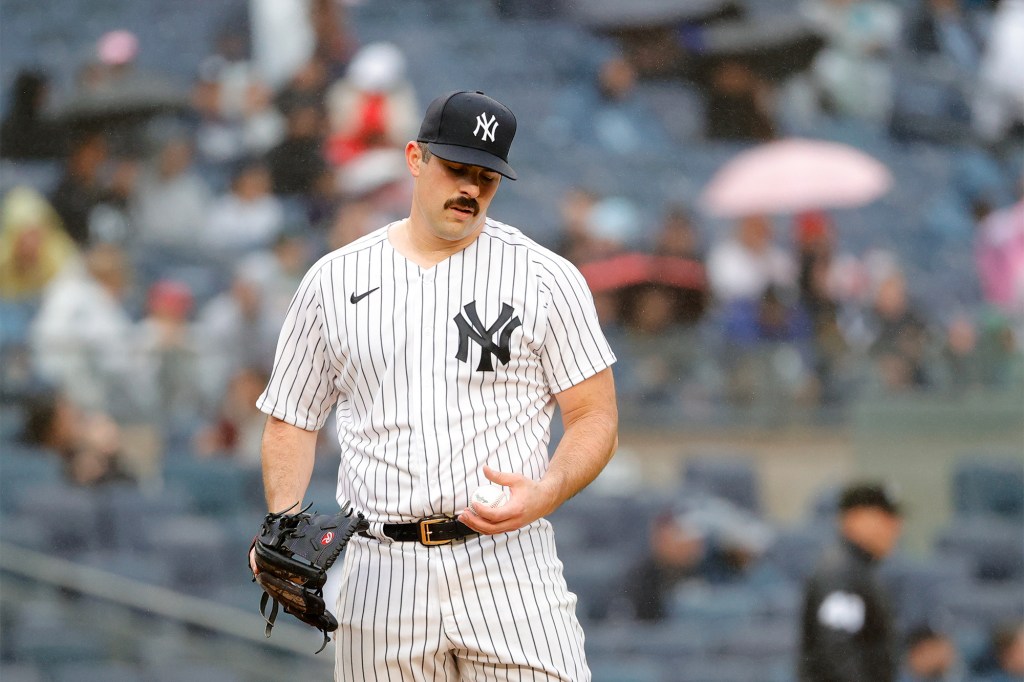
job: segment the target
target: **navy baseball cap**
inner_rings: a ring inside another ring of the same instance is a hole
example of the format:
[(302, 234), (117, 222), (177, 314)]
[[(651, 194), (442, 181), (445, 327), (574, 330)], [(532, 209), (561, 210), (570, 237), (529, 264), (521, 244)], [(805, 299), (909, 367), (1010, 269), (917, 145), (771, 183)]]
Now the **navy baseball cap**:
[(890, 486), (876, 482), (858, 482), (850, 485), (841, 492), (838, 501), (838, 508), (842, 512), (859, 507), (874, 507), (896, 516), (902, 516), (904, 512), (902, 504), (895, 492)]
[(479, 166), (496, 172), (512, 180), (517, 180), (517, 175), (508, 163), (508, 154), (516, 129), (516, 118), (506, 106), (479, 91), (455, 91), (439, 96), (430, 103), (423, 118), (417, 141), (426, 144), (431, 153), (450, 162)]

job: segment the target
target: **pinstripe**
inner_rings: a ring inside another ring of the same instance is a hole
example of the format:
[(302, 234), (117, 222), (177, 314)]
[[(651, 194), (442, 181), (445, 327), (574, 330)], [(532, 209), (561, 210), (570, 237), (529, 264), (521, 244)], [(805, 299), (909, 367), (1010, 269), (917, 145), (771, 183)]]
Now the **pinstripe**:
[[(274, 369), (258, 407), (304, 428), (321, 428), (333, 406), (341, 459), (337, 495), (367, 513), (377, 533), (380, 523), (409, 521), (433, 513), (456, 513), (466, 506), (470, 492), (483, 481), (481, 464), (539, 479), (546, 469), (555, 394), (609, 366), (615, 359), (600, 331), (589, 292), (577, 269), (509, 226), (489, 219), (478, 239), (462, 251), (426, 270), (397, 253), (386, 236), (390, 225), (320, 259), (307, 274), (292, 301), (278, 345)], [(367, 539), (354, 541), (344, 563), (346, 571), (338, 606), (340, 628), (336, 672), (338, 680), (589, 680), (573, 596), (567, 591), (548, 523), (539, 522), (517, 532), (432, 548)], [(500, 329), (488, 346), (476, 338), (460, 351), (458, 318), (476, 307), (476, 324), (493, 329), (506, 305), (520, 321), (499, 337), (508, 355), (494, 354)], [(483, 618), (483, 611), (492, 609), (501, 617)]]

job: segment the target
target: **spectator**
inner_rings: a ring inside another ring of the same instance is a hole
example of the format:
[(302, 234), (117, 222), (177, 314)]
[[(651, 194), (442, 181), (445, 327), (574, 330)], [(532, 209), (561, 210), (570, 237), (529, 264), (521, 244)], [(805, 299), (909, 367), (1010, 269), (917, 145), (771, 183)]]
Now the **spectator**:
[[(92, 58), (82, 70), (69, 106), (73, 111), (77, 104), (84, 104), (88, 114), (74, 116), (75, 124), (98, 128), (104, 131), (114, 156), (130, 160), (145, 147), (145, 126), (155, 112), (171, 113), (184, 109), (188, 102), (187, 92), (161, 73), (140, 68), (138, 57), (141, 45), (137, 36), (130, 31), (118, 29), (106, 32), (97, 40)], [(116, 111), (110, 108), (95, 112), (89, 102), (115, 101), (120, 104)]]
[(204, 230), (200, 234), (198, 242), (204, 247), (213, 250), (222, 256), (236, 256), (269, 246), (282, 228), (284, 217), (284, 209), (279, 199), (271, 193), (271, 175), (264, 162), (251, 160), (239, 164), (232, 179), (230, 191), (215, 200), (211, 206)]
[(243, 267), (237, 267), (230, 289), (214, 297), (201, 308), (196, 321), (199, 373), (205, 406), (219, 406), (230, 378), (243, 367), (269, 369), (272, 363), (281, 321), (269, 315), (266, 297), (261, 281)]
[(911, 14), (907, 24), (906, 39), (907, 45), (919, 58), (941, 60), (960, 69), (966, 74), (974, 74), (978, 66), (982, 42), (970, 18), (958, 0), (918, 0), (918, 5)]
[(875, 565), (896, 547), (902, 528), (902, 514), (900, 505), (889, 488), (873, 482), (856, 482), (843, 489), (838, 500), (840, 543), (824, 554), (804, 587), (799, 666), (800, 682), (892, 682), (896, 679), (898, 663), (893, 620), (889, 601), (876, 576)]
[(50, 90), (49, 79), (46, 74), (40, 71), (26, 69), (19, 72), (15, 78), (8, 97), (9, 109), (0, 125), (0, 157), (17, 160), (56, 159), (62, 157), (66, 150), (66, 131), (64, 127), (46, 117), (46, 108)]
[(653, 251), (657, 255), (688, 259), (703, 262), (698, 232), (694, 225), (690, 214), (682, 205), (670, 205), (665, 212), (660, 226), (656, 234)]
[(720, 240), (712, 246), (708, 258), (708, 276), (712, 294), (723, 305), (738, 300), (757, 301), (771, 285), (783, 291), (795, 289), (796, 279), (795, 267), (790, 256), (782, 249), (773, 243), (773, 227), (769, 218), (762, 215), (752, 215), (741, 219), (731, 237)]
[(327, 92), (327, 105), (329, 133), (325, 155), (332, 164), (343, 167), (367, 152), (383, 149), (401, 150), (405, 142), (416, 135), (419, 118), (419, 112), (415, 92), (407, 76), (405, 55), (394, 45), (384, 41), (362, 47), (349, 64), (345, 77), (334, 83)]
[(280, 195), (301, 195), (310, 194), (326, 168), (326, 162), (322, 153), (322, 117), (318, 107), (308, 104), (293, 106), (287, 113), (287, 132), (285, 138), (266, 155), (266, 163), (270, 174), (273, 193)]
[(201, 398), (197, 370), (196, 355), (198, 351), (190, 319), (194, 304), (192, 292), (186, 284), (172, 280), (159, 280), (151, 286), (148, 293), (146, 315), (140, 323), (140, 347), (152, 376), (158, 402), (158, 415), (164, 426), (170, 426), (180, 422), (186, 423), (198, 413)]
[(404, 154), (398, 150), (388, 149), (379, 149), (363, 153), (338, 170), (337, 184), (341, 199), (346, 202), (366, 204), (368, 210), (377, 216), (373, 219), (379, 224), (387, 224), (401, 218), (404, 213), (402, 209), (406, 204), (412, 189), (407, 177)]
[(284, 87), (278, 92), (275, 98), (275, 105), (287, 118), (294, 109), (309, 107), (315, 108), (321, 121), (325, 118), (326, 110), (324, 104), (325, 96), (330, 84), (327, 68), (323, 61), (317, 57), (312, 57), (295, 72)]
[(263, 294), (266, 313), (280, 324), (283, 320), (289, 304), (311, 262), (311, 248), (304, 229), (297, 225), (293, 225), (279, 233), (271, 249), (258, 251), (246, 257), (239, 265), (239, 270), (248, 281), (257, 282)]
[(202, 62), (192, 92), (192, 106), (200, 119), (194, 138), (201, 160), (214, 166), (234, 162), (249, 156), (256, 157), (264, 155), (284, 138), (286, 125), (284, 116), (278, 111), (273, 102), (273, 93), (245, 57), (231, 50), (224, 54), (213, 55)]
[(812, 346), (813, 331), (811, 322), (801, 305), (790, 297), (781, 293), (773, 286), (769, 286), (757, 301), (736, 299), (723, 310), (724, 343), (720, 350), (727, 381), (727, 393), (732, 404), (772, 406), (789, 405), (796, 401), (811, 405), (818, 403), (820, 389), (813, 375), (814, 356)]
[(332, 250), (342, 247), (369, 233), (377, 226), (381, 224), (377, 219), (378, 213), (372, 202), (367, 200), (346, 201), (340, 206), (326, 235), (327, 249)]
[(310, 6), (310, 19), (315, 38), (314, 55), (325, 65), (329, 79), (337, 78), (353, 57), (358, 43), (349, 23), (344, 5), (330, 0), (313, 0)]
[(704, 358), (701, 345), (696, 341), (689, 294), (687, 290), (652, 282), (628, 287), (619, 291), (617, 300), (618, 310), (613, 319), (622, 324), (617, 349), (620, 359), (616, 377), (620, 382), (618, 389), (620, 395), (638, 405), (649, 406), (657, 405), (679, 407), (684, 397), (692, 393), (698, 368)]
[(1018, 391), (1024, 384), (1024, 354), (1018, 341), (1019, 335), (1005, 315), (991, 309), (982, 315), (978, 327), (977, 356), (984, 385), (992, 389)]
[(1003, 209), (982, 213), (982, 217), (977, 221), (974, 241), (975, 261), (985, 300), (1005, 313), (1019, 320), (1024, 320), (1024, 197), (1014, 205)]
[(132, 196), (132, 214), (138, 241), (148, 246), (186, 248), (193, 247), (206, 219), (206, 213), (212, 198), (206, 182), (192, 169), (193, 150), (191, 141), (182, 134), (165, 141), (155, 156), (141, 174)]
[(571, 187), (563, 193), (559, 203), (559, 209), (561, 224), (559, 239), (555, 249), (557, 253), (578, 265), (595, 258), (597, 249), (592, 236), (589, 220), (592, 210), (600, 198), (597, 194), (581, 187)]
[(748, 64), (741, 60), (724, 59), (717, 62), (711, 68), (706, 78), (705, 134), (709, 140), (736, 141), (767, 141), (776, 137), (776, 126), (772, 109), (772, 92), (767, 82)]
[(113, 196), (108, 186), (104, 184), (101, 172), (109, 157), (107, 142), (102, 132), (90, 132), (80, 136), (72, 142), (70, 154), (66, 161), (63, 175), (51, 196), (51, 203), (60, 217), (69, 236), (80, 246), (86, 246), (96, 240), (94, 210), (112, 200)]
[(868, 323), (875, 333), (869, 350), (874, 363), (880, 389), (887, 393), (896, 393), (929, 387), (932, 380), (928, 371), (927, 353), (929, 344), (928, 330), (923, 316), (911, 306), (906, 288), (906, 282), (902, 272), (895, 271), (884, 276), (877, 287), (871, 308)]
[(36, 392), (26, 402), (26, 414), (22, 438), (28, 444), (52, 450), (61, 459), (65, 479), (74, 485), (91, 486), (110, 482), (135, 480), (127, 468), (122, 447), (120, 429), (116, 423), (102, 412), (90, 412), (82, 410), (58, 391)]
[(154, 394), (138, 344), (138, 331), (124, 305), (129, 275), (129, 264), (123, 251), (115, 245), (99, 244), (85, 252), (84, 261), (80, 266), (66, 269), (46, 291), (30, 330), (30, 343), (37, 372), (41, 377), (57, 386), (74, 404), (88, 411), (106, 411), (117, 419), (151, 414)]
[(1024, 131), (1024, 87), (1020, 77), (1024, 70), (1024, 0), (1000, 0), (992, 20), (977, 76), (977, 82), (972, 103), (972, 123), (975, 131), (987, 143), (998, 146), (1016, 138), (1018, 145)]
[(546, 122), (547, 136), (555, 144), (564, 148), (583, 142), (596, 146), (604, 152), (617, 155), (628, 155), (642, 153), (665, 153), (670, 147), (670, 137), (655, 115), (637, 96), (636, 89), (637, 73), (629, 61), (622, 56), (612, 56), (601, 63), (594, 82), (586, 85), (582, 90), (567, 89), (556, 106), (556, 113)]
[(196, 453), (202, 457), (228, 457), (244, 466), (258, 467), (260, 460), (260, 443), (266, 418), (255, 406), (270, 376), (261, 368), (242, 367), (231, 376), (215, 417), (211, 422), (197, 432), (194, 445)]
[(888, 121), (892, 107), (893, 78), (890, 55), (898, 43), (901, 27), (900, 9), (890, 3), (873, 0), (808, 0), (802, 4), (802, 12), (826, 35), (826, 47), (817, 54), (812, 69), (825, 111), (844, 117), (850, 117), (882, 125)]
[(708, 553), (703, 532), (672, 512), (667, 511), (658, 515), (650, 525), (649, 553), (629, 569), (625, 577), (623, 590), (629, 599), (633, 617), (642, 621), (661, 621), (667, 617), (670, 598), (674, 590), (686, 580), (702, 580), (702, 566)]
[(31, 300), (41, 296), (45, 286), (57, 276), (77, 255), (77, 248), (62, 227), (60, 219), (47, 201), (34, 190), (27, 187), (15, 187), (4, 196), (0, 230), (0, 300)]
[(264, 75), (267, 84), (272, 90), (279, 91), (284, 88), (298, 71), (313, 57), (316, 47), (316, 36), (313, 28), (309, 2), (302, 0), (253, 0), (247, 3), (251, 34), (251, 49), (253, 65), (256, 71)]
[(814, 372), (822, 400), (828, 402), (839, 400), (837, 380), (847, 359), (848, 345), (839, 325), (840, 302), (835, 283), (837, 276), (833, 262), (834, 237), (830, 222), (823, 212), (807, 212), (795, 217), (798, 272), (799, 304), (808, 316), (813, 336)]
[(984, 384), (983, 368), (978, 353), (978, 339), (974, 321), (966, 314), (958, 314), (952, 318), (946, 326), (944, 341), (939, 352), (939, 359), (937, 371), (938, 377), (936, 382), (945, 391), (954, 395), (959, 395), (967, 391), (981, 388)]
[(962, 679), (962, 672), (958, 668), (956, 647), (950, 637), (943, 633), (935, 630), (929, 626), (923, 625), (911, 630), (906, 639), (904, 660), (900, 682), (954, 682)]

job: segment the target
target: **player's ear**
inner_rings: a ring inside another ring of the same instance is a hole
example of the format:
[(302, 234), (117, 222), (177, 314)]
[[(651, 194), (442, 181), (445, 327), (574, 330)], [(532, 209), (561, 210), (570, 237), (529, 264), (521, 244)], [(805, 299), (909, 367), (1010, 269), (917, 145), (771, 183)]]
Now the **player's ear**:
[(419, 175), (421, 168), (421, 164), (425, 162), (423, 152), (420, 143), (413, 141), (407, 143), (405, 151), (407, 166), (411, 174), (415, 177)]

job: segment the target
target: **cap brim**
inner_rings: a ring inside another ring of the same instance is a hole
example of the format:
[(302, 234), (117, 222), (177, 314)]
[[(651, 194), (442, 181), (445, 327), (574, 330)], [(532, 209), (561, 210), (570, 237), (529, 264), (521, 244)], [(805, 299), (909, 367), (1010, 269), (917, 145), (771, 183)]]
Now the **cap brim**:
[(498, 173), (512, 180), (518, 179), (516, 173), (507, 162), (488, 152), (473, 148), (458, 145), (442, 144), (430, 142), (426, 144), (431, 152), (440, 158), (451, 162), (479, 166)]

